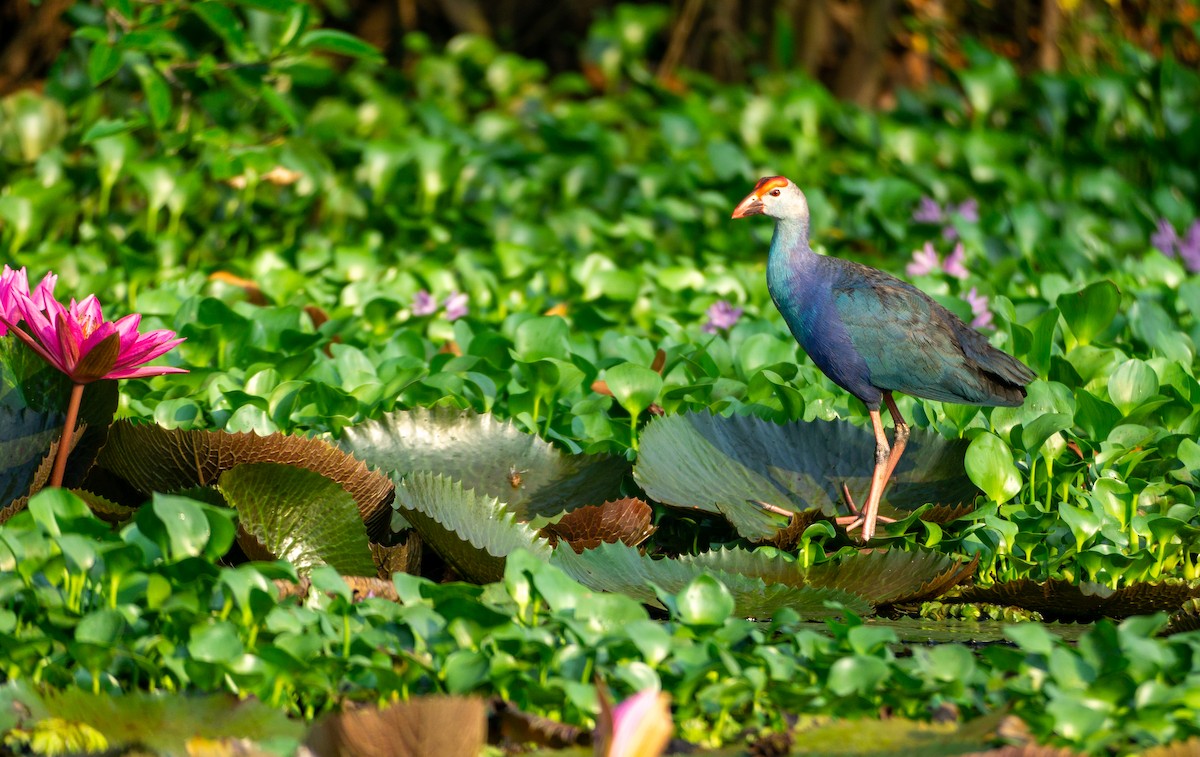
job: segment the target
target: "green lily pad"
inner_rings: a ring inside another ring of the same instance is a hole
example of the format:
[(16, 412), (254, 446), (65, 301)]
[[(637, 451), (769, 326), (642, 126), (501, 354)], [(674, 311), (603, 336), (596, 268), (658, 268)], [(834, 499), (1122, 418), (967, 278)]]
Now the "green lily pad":
[(505, 501), (509, 510), (523, 522), (539, 516), (547, 517), (587, 504), (597, 504), (620, 497), (620, 483), (630, 466), (624, 459), (601, 455), (571, 455), (558, 450), (545, 441), (491, 415), (440, 408), (395, 412), (381, 419), (347, 428), (339, 444), (344, 450), (382, 470), (391, 472), (396, 480), (414, 471), (436, 472), (463, 483), (465, 488)]
[(998, 712), (966, 722), (929, 722), (895, 718), (884, 719), (834, 720), (819, 718), (803, 721), (792, 733), (794, 740), (804, 745), (804, 754), (841, 755), (919, 755), (933, 757), (985, 752), (994, 741), (1004, 713)]
[[(1006, 635), (1005, 630), (1013, 625), (1011, 621), (983, 620), (932, 619), (916, 617), (872, 617), (864, 620), (865, 626), (889, 629), (895, 633), (898, 641), (905, 644), (952, 643), (970, 644), (1011, 643), (1011, 639)], [(1093, 626), (1080, 623), (1042, 623), (1048, 631), (1068, 641), (1074, 641)], [(828, 634), (828, 625), (822, 621), (807, 621), (797, 624), (797, 628), (806, 629), (821, 634)]]
[(173, 492), (199, 486), (212, 486), (223, 473), (239, 465), (254, 463), (277, 463), (309, 470), (341, 485), (353, 498), (369, 534), (379, 536), (387, 532), (394, 492), (391, 480), (329, 443), (320, 439), (280, 434), (261, 436), (252, 433), (167, 429), (151, 424), (135, 424), (128, 421), (119, 421), (112, 425), (109, 439), (98, 460), (99, 465), (124, 479), (141, 493)]
[(423, 471), (411, 474), (403, 479), (397, 489), (396, 507), (420, 535), (423, 541), (436, 551), (466, 580), (482, 583), (498, 581), (503, 578), (505, 557), (516, 549), (526, 549), (545, 559), (550, 559), (551, 545), (535, 531), (517, 520), (515, 514), (495, 497), (464, 489), (462, 484), (443, 475)]
[(238, 511), (240, 530), (254, 539), (275, 559), (284, 559), (302, 570), (317, 565), (330, 565), (345, 575), (374, 576), (376, 572), (365, 527), (352, 497), (339, 483), (307, 469), (275, 463), (254, 463), (237, 466), (221, 474), (217, 487), (228, 503)]
[(826, 617), (837, 614), (824, 603), (837, 601), (851, 611), (861, 615), (870, 613), (870, 605), (862, 596), (839, 589), (789, 585), (784, 583), (769, 583), (758, 576), (715, 570), (695, 560), (677, 559), (654, 559), (641, 553), (637, 549), (618, 542), (602, 544), (596, 548), (577, 554), (572, 550), (555, 550), (552, 562), (577, 581), (595, 590), (623, 593), (647, 604), (664, 610), (654, 587), (675, 595), (687, 586), (699, 575), (709, 574), (723, 583), (733, 596), (737, 615), (766, 619), (782, 608), (790, 608), (805, 617)]
[(805, 568), (780, 553), (769, 555), (762, 552), (739, 549), (720, 549), (679, 558), (680, 562), (696, 565), (711, 570), (758, 578), (769, 584), (779, 583), (795, 587), (810, 587), (842, 590), (863, 598), (875, 607), (903, 602), (921, 601), (939, 596), (952, 587), (969, 579), (973, 574), (976, 562), (964, 564), (944, 554), (929, 551), (865, 550)]
[[(223, 747), (230, 753), (236, 752), (234, 740), (270, 741), (279, 747), (283, 741), (296, 748), (303, 737), (304, 724), (288, 718), (283, 711), (252, 698), (238, 698), (231, 695), (191, 696), (131, 691), (115, 697), (107, 694), (96, 695), (77, 687), (37, 694), (28, 686), (10, 683), (0, 690), (0, 703), (27, 714), (19, 725), (24, 731), (39, 732), (38, 722), (52, 720), (69, 724), (84, 724), (99, 733), (107, 743), (106, 749), (137, 746), (158, 754), (186, 754), (197, 740), (219, 741), (232, 740)], [(48, 729), (45, 737), (53, 744), (54, 732)], [(243, 742), (237, 748), (246, 749)]]
[[(756, 541), (768, 538), (787, 523), (759, 502), (793, 513), (815, 507), (827, 514), (835, 513), (843, 482), (862, 497), (867, 492), (873, 467), (875, 443), (871, 431), (846, 422), (794, 422), (782, 426), (753, 416), (721, 417), (705, 412), (655, 418), (642, 431), (639, 457), (633, 476), (652, 499), (673, 506), (723, 514), (742, 536)], [(978, 492), (966, 474), (963, 463), (967, 441), (952, 440), (914, 428), (907, 447), (883, 499), (883, 510), (911, 511), (927, 503), (955, 505), (974, 500)]]
[(806, 575), (812, 585), (844, 589), (867, 597), (876, 607), (925, 601), (942, 596), (946, 591), (967, 581), (973, 576), (978, 564), (978, 557), (969, 562), (964, 563), (945, 554), (931, 551), (870, 550), (859, 552), (845, 558), (819, 564), (808, 569)]

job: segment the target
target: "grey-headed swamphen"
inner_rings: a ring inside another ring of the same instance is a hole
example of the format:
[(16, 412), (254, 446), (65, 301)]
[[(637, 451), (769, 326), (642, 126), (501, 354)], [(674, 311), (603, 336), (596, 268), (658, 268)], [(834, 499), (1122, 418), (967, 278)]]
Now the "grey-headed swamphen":
[[(875, 465), (863, 513), (838, 520), (854, 528), (861, 522), (864, 541), (873, 538), (882, 494), (903, 452), (909, 432), (891, 394), (897, 392), (939, 401), (988, 406), (1019, 406), (1027, 395), (1024, 388), (1036, 375), (1023, 363), (990, 345), (986, 338), (918, 289), (882, 271), (842, 259), (815, 254), (809, 243), (809, 210), (805, 196), (795, 184), (783, 176), (763, 177), (733, 211), (732, 219), (764, 214), (777, 220), (766, 266), (769, 292), (797, 341), (826, 376), (867, 405), (876, 439)], [(880, 405), (885, 402), (895, 428), (893, 444), (889, 445), (882, 423)], [(849, 492), (845, 491), (848, 506), (855, 510)]]

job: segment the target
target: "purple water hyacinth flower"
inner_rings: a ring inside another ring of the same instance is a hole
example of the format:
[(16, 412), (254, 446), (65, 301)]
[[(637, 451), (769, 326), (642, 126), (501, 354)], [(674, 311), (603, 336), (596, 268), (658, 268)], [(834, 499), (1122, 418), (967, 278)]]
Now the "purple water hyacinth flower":
[(427, 290), (421, 289), (414, 296), (411, 308), (412, 316), (423, 316), (432, 315), (437, 309), (437, 302)]
[(469, 297), (466, 293), (462, 293), (454, 292), (446, 298), (443, 304), (447, 320), (452, 321), (467, 315), (469, 311), (468, 307)]
[(942, 207), (932, 198), (924, 195), (920, 200), (918, 205), (912, 216), (913, 220), (919, 223), (940, 224), (944, 219), (944, 213)]
[(970, 324), (974, 329), (993, 328), (993, 316), (988, 306), (989, 302), (989, 298), (984, 295), (980, 295), (975, 287), (972, 287), (964, 298), (971, 308), (973, 318)]
[(963, 220), (969, 223), (978, 223), (979, 219), (979, 206), (978, 201), (974, 198), (969, 198), (957, 206), (955, 213)]
[(1150, 240), (1151, 244), (1164, 255), (1168, 257), (1175, 257), (1179, 241), (1179, 237), (1173, 225), (1166, 218), (1160, 218), (1157, 223), (1157, 228), (1154, 234), (1151, 235)]
[(927, 275), (937, 270), (940, 264), (940, 259), (931, 242), (926, 242), (922, 249), (914, 251), (912, 261), (907, 265), (905, 270), (908, 275), (913, 277)]
[(736, 308), (730, 303), (724, 300), (718, 300), (705, 311), (708, 319), (702, 327), (704, 333), (715, 334), (719, 330), (727, 331), (735, 326), (743, 313), (743, 308)]
[(1193, 273), (1200, 273), (1200, 220), (1196, 220), (1191, 225), (1185, 237), (1177, 243), (1176, 248), (1186, 268)]
[(969, 273), (964, 264), (965, 258), (965, 251), (961, 242), (956, 244), (952, 252), (942, 263), (942, 269), (947, 275), (961, 280), (968, 278)]

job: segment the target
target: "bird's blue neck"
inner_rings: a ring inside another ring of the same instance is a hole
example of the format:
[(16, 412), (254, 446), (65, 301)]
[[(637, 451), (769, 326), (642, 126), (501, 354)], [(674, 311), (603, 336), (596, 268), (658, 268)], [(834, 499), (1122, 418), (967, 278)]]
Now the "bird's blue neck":
[(816, 259), (816, 255), (811, 249), (809, 242), (809, 223), (807, 218), (780, 218), (776, 223), (768, 257), (768, 283), (773, 295), (778, 296), (775, 290), (786, 287), (787, 282), (793, 281), (811, 269), (812, 264)]

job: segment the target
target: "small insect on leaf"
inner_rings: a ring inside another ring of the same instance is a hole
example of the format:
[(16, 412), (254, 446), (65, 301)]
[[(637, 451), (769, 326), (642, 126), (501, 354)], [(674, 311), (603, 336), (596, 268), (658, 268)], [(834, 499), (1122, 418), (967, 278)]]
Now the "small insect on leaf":
[(529, 471), (527, 470), (517, 470), (514, 466), (510, 466), (510, 470), (508, 474), (508, 481), (513, 490), (521, 488), (523, 481), (523, 475)]

